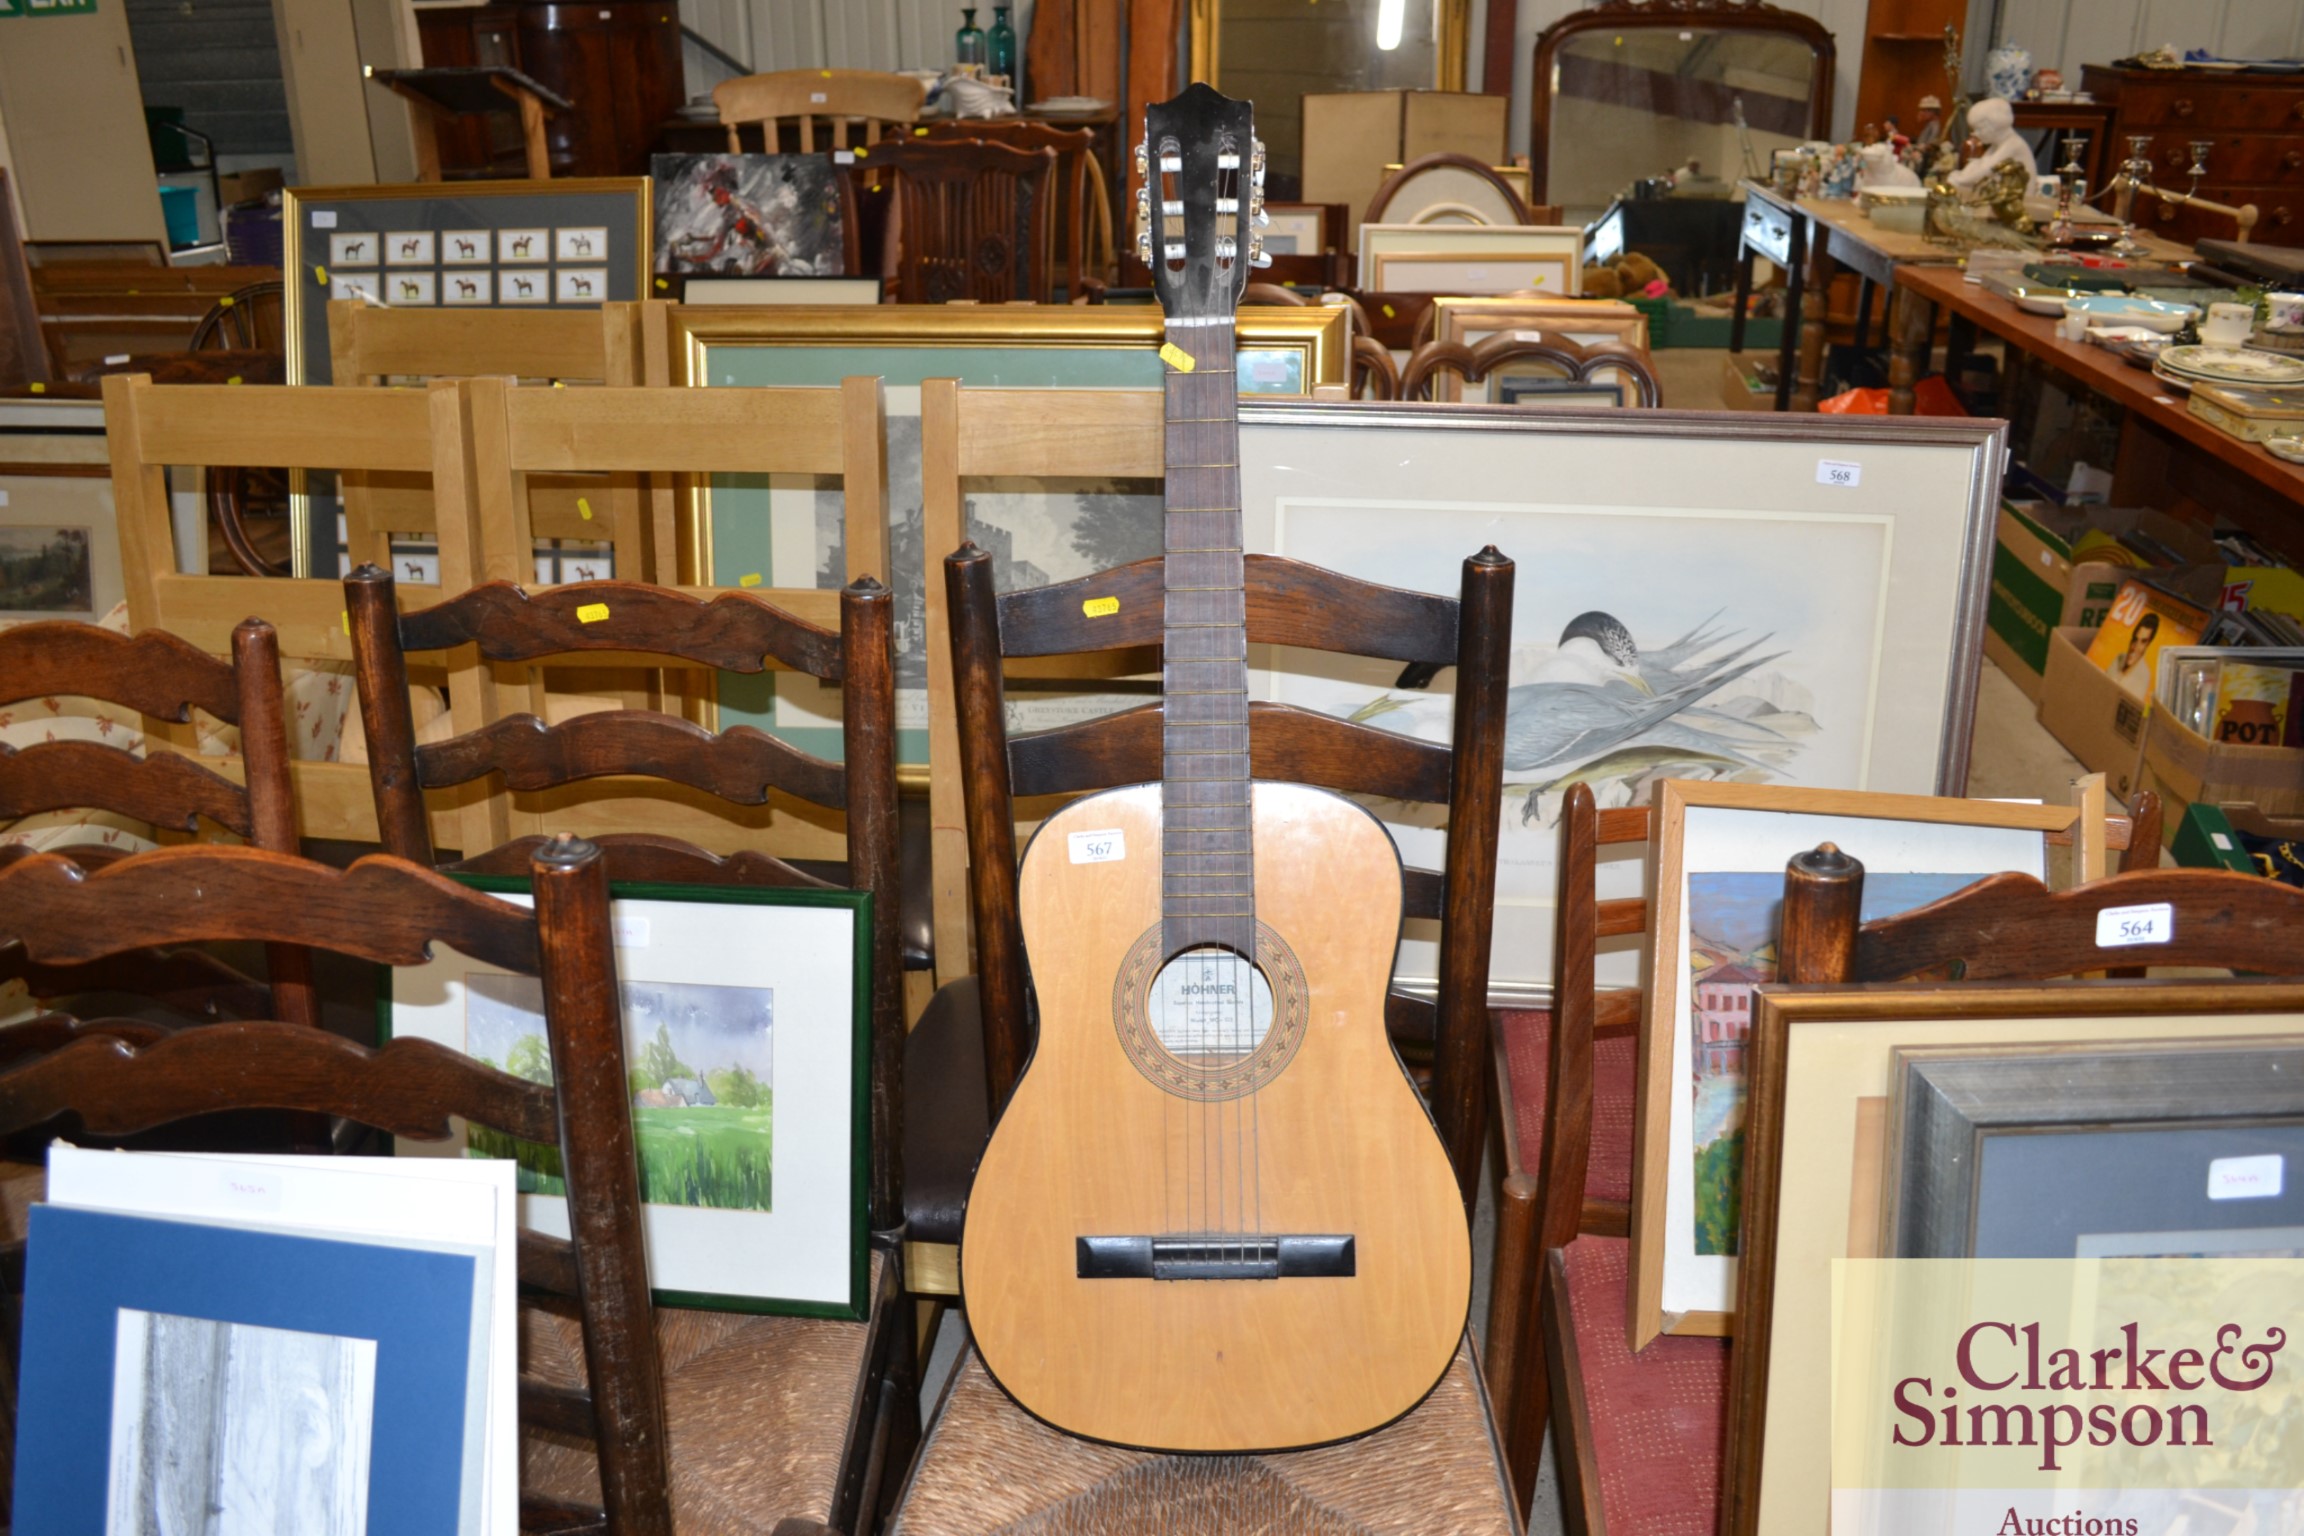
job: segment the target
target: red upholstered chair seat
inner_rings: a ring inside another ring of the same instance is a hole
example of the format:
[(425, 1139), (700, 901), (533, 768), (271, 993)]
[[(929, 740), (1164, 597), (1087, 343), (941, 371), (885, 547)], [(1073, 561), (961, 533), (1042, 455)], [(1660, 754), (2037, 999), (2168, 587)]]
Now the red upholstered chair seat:
[(1565, 1301), (1566, 1329), (1554, 1313), (1546, 1319), (1561, 1357), (1555, 1377), (1554, 1413), (1572, 1421), (1562, 1426), (1577, 1446), (1588, 1447), (1607, 1536), (1713, 1536), (1717, 1525), (1727, 1383), (1727, 1339), (1664, 1335), (1635, 1355), (1627, 1346), (1628, 1241), (1587, 1234), (1556, 1254), (1561, 1263), (1546, 1280)]
[[(1591, 1140), (1585, 1187), (1587, 1199), (1628, 1203), (1631, 1196), (1636, 1041), (1628, 1035), (1597, 1038), (1593, 1048), (1594, 1074)], [(1548, 1010), (1497, 1010), (1493, 1024), (1501, 1041), (1509, 1127), (1516, 1143), (1518, 1166), (1533, 1172), (1542, 1166), (1542, 1142), (1546, 1103), (1551, 1017)]]

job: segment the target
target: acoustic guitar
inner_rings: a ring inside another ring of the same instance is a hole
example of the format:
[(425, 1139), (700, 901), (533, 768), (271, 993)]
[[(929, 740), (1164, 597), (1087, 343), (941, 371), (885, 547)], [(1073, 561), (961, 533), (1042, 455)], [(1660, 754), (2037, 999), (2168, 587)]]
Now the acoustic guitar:
[(1038, 1045), (980, 1160), (964, 1224), (959, 1264), (967, 1316), (985, 1367), (1022, 1407), (1060, 1430), (1133, 1448), (1198, 1452), (1281, 1450), (1328, 1443), (1377, 1429), (1416, 1406), (1447, 1370), (1467, 1319), (1471, 1265), (1467, 1219), (1443, 1144), (1385, 1035), (1384, 1004), (1401, 921), (1401, 862), (1385, 828), (1351, 800), (1309, 786), (1251, 781), (1233, 316), (1251, 263), (1262, 172), (1249, 106), (1199, 85), (1149, 110), (1143, 156), (1158, 217), (1138, 240), (1166, 314), (1163, 781), (1081, 798), (1042, 824), (1020, 866), (1020, 916), (1038, 1001)]

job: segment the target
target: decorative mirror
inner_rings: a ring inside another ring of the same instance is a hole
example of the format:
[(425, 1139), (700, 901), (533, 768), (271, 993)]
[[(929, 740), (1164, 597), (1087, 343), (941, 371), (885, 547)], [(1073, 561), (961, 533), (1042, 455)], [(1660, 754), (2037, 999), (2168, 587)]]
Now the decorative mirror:
[(1546, 28), (1536, 43), (1531, 108), (1531, 203), (1561, 204), (1566, 223), (1590, 223), (1630, 189), (1695, 162), (1703, 182), (1717, 182), (1724, 197), (1740, 176), (1765, 180), (1772, 151), (1824, 136), (1830, 121), (1835, 49), (1831, 33), (1811, 17), (1752, 0), (1603, 0)]
[(1322, 0), (1309, 7), (1304, 0), (1191, 0), (1191, 77), (1255, 105), (1257, 133), (1266, 146), (1269, 177), (1275, 186), (1293, 186), (1300, 165), (1301, 97), (1309, 93), (1396, 89), (1464, 90), (1471, 0)]

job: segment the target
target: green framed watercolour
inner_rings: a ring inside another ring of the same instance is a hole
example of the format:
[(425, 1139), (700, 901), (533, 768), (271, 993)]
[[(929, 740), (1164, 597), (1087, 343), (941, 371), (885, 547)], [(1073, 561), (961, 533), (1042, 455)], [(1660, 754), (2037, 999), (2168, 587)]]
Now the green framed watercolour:
[[(949, 551), (924, 549), (918, 385), (928, 379), (956, 379), (970, 387), (1136, 389), (1161, 388), (1163, 315), (1151, 306), (709, 308), (682, 306), (671, 312), (674, 381), (693, 386), (837, 386), (846, 377), (869, 374), (885, 381), (887, 412), (890, 572), (869, 572), (894, 587), (898, 652), (899, 763), (923, 775), (929, 758), (925, 571)], [(1035, 478), (991, 483), (970, 491), (968, 535), (997, 555), (1002, 590), (1049, 584), (1161, 551), (1161, 497), (1156, 482)], [(839, 484), (804, 475), (716, 476), (698, 488), (687, 512), (700, 582), (732, 586), (755, 574), (769, 587), (839, 587), (863, 572), (847, 570)], [(1238, 370), (1245, 394), (1295, 396), (1344, 379), (1350, 361), (1345, 311), (1311, 306), (1243, 309), (1239, 315)], [(719, 677), (720, 724), (754, 724), (811, 753), (837, 759), (841, 750), (837, 689), (786, 673)]]
[[(610, 888), (652, 1288), (659, 1304), (858, 1320), (865, 1316), (871, 896), (856, 891), (615, 883)], [(526, 1079), (551, 1080), (539, 985), (438, 946), (429, 965), (387, 972), (382, 1008), (386, 1036), (433, 1039)], [(400, 1155), (508, 1156), (517, 1159), (523, 1225), (561, 1237), (569, 1232), (557, 1149), (468, 1129), (464, 1139), (400, 1145)], [(463, 884), (526, 902), (529, 882), (520, 877), (456, 875)]]

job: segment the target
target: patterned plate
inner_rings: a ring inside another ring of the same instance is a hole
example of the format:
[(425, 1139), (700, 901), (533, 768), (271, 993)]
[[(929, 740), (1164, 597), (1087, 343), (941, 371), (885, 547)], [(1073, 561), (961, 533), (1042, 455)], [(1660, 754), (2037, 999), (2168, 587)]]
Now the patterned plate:
[(2165, 371), (2210, 382), (2258, 385), (2289, 385), (2304, 383), (2304, 360), (2262, 352), (2197, 345), (2169, 346), (2158, 358), (2158, 366)]

